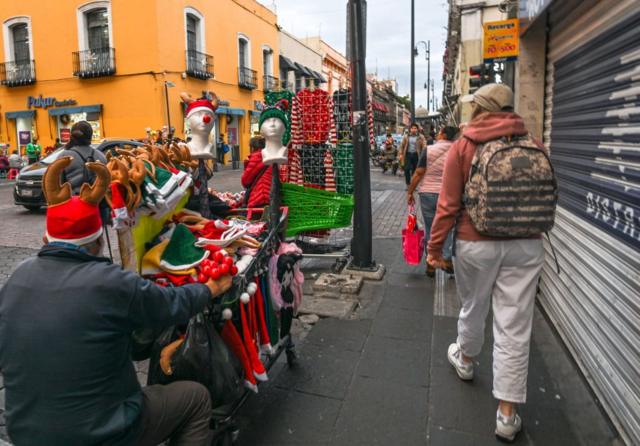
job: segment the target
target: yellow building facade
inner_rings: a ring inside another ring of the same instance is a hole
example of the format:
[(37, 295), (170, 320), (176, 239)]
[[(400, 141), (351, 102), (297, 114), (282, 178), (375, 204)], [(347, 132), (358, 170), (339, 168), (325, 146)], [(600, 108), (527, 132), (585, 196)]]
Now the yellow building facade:
[(53, 144), (56, 138), (67, 141), (72, 123), (85, 119), (94, 127), (94, 142), (106, 137), (132, 138), (139, 139), (170, 124), (179, 138), (188, 136), (179, 94), (184, 91), (198, 97), (214, 92), (221, 102), (212, 139), (223, 133), (227, 143), (239, 146), (242, 159), (247, 155), (251, 132), (257, 130), (257, 121), (265, 90), (277, 88), (278, 58), (278, 33), (275, 14), (254, 0), (110, 0), (89, 2), (76, 0), (23, 0), (14, 2), (0, 2), (1, 43), (0, 88), (0, 142), (23, 149), (36, 136), (43, 147)]

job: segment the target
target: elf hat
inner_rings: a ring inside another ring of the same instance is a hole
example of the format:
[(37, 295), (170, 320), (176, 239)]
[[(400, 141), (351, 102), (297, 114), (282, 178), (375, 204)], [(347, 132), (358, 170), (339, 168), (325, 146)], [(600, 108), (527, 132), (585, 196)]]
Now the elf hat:
[(177, 271), (189, 269), (201, 263), (209, 255), (209, 251), (195, 246), (196, 238), (184, 224), (178, 224), (173, 232), (170, 240), (161, 256), (160, 266), (165, 270), (170, 271)]
[(110, 182), (110, 173), (103, 164), (94, 162), (86, 163), (86, 167), (95, 173), (96, 178), (93, 186), (85, 183), (81, 187), (79, 196), (71, 196), (71, 185), (67, 182), (60, 184), (60, 174), (71, 163), (72, 157), (64, 157), (58, 159), (47, 168), (43, 180), (43, 190), (48, 205), (46, 219), (46, 237), (51, 242), (64, 242), (79, 245), (87, 244), (98, 239), (103, 234), (102, 221), (98, 205), (104, 197)]

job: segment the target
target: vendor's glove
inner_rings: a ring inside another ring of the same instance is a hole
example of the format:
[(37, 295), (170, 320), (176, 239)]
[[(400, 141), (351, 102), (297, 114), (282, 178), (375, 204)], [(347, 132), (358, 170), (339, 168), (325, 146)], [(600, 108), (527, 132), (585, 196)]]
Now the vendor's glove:
[(210, 289), (213, 299), (223, 294), (231, 287), (232, 283), (232, 276), (228, 275), (224, 275), (219, 279), (215, 280), (211, 279), (204, 284)]

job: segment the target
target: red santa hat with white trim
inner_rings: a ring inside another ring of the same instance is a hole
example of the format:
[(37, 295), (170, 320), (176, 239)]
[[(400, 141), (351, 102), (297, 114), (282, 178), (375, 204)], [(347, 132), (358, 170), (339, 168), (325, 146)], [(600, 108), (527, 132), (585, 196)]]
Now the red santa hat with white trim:
[(92, 186), (86, 183), (82, 185), (79, 196), (72, 196), (71, 185), (67, 182), (60, 185), (60, 176), (62, 172), (71, 163), (72, 157), (64, 157), (58, 159), (48, 167), (43, 179), (43, 190), (48, 205), (46, 219), (46, 236), (49, 242), (64, 242), (79, 245), (87, 244), (98, 239), (103, 234), (103, 227), (98, 204), (102, 201), (110, 183), (110, 173), (104, 164), (95, 162), (91, 163), (86, 163), (86, 167), (95, 174), (96, 178)]
[(218, 107), (218, 101), (217, 96), (213, 95), (213, 97), (211, 100), (207, 98), (201, 98), (196, 100), (192, 99), (188, 93), (182, 93), (181, 97), (183, 101), (187, 106), (185, 112), (186, 117), (189, 118), (193, 114), (199, 111), (207, 111), (213, 114)]

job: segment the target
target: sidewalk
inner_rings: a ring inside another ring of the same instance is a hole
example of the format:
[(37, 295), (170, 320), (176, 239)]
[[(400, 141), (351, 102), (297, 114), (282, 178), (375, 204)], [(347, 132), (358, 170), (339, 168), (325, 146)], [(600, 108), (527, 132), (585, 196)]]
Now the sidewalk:
[[(298, 346), (299, 366), (293, 370), (280, 363), (270, 374), (271, 381), (260, 387), (260, 393), (250, 399), (241, 413), (239, 444), (243, 446), (292, 445), (498, 445), (494, 435), (496, 403), (491, 394), (492, 381), (491, 358), (492, 335), (490, 318), (487, 326), (485, 347), (476, 361), (476, 378), (471, 383), (460, 381), (446, 360), (446, 349), (456, 336), (457, 299), (455, 295), (455, 281), (440, 273), (435, 280), (425, 277), (422, 267), (408, 267), (403, 263), (399, 238), (391, 238), (395, 229), (401, 226), (405, 184), (374, 172), (372, 176), (374, 207), (374, 258), (388, 268), (383, 283), (367, 283), (360, 295), (360, 307), (350, 320), (321, 319)], [(540, 311), (536, 309), (529, 370), (528, 403), (519, 409), (524, 421), (524, 430), (515, 443), (521, 445), (598, 445), (619, 444), (616, 435), (599, 409), (578, 371)], [(375, 200), (383, 194), (385, 198), (376, 205)]]

